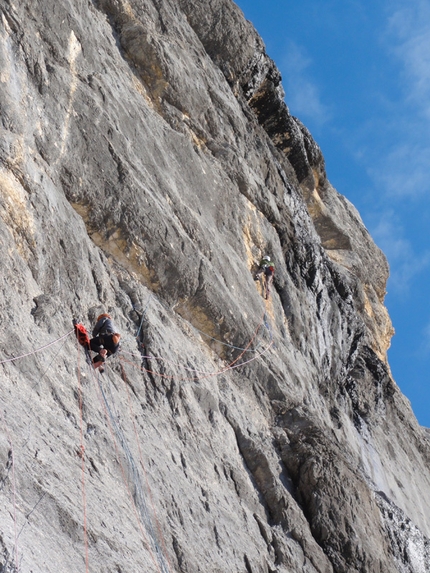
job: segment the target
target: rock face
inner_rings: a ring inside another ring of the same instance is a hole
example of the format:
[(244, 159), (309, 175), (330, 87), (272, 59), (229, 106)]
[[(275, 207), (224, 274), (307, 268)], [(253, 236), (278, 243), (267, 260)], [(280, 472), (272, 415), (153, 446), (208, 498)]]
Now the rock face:
[[(354, 207), (328, 183), (321, 151), (301, 122), (288, 113), (279, 72), (255, 30), (231, 0), (0, 0), (0, 220), (1, 264), (0, 397), (0, 560), (2, 572), (196, 572), (415, 573), (430, 571), (430, 442), (392, 378), (385, 356), (393, 331), (383, 302), (388, 271), (385, 257), (374, 244)], [(74, 315), (89, 327), (102, 311), (110, 313), (122, 335), (121, 351), (109, 359), (104, 375), (94, 373), (71, 332)], [(253, 277), (257, 262), (267, 252), (277, 264), (271, 297), (266, 301)]]

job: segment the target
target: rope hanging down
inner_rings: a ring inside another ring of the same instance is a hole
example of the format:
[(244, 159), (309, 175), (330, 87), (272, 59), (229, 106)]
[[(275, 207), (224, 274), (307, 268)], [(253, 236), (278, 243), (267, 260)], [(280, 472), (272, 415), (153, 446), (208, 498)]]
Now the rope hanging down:
[(167, 562), (169, 569), (172, 569), (170, 562), (168, 558), (168, 554), (163, 534), (157, 515), (148, 478), (143, 459), (143, 456), (138, 433), (135, 419), (136, 417), (133, 410), (130, 396), (130, 392), (127, 381), (125, 372), (123, 366), (121, 365), (122, 378), (126, 389), (128, 406), (130, 414), (130, 418), (132, 421), (139, 453), (140, 465), (143, 471), (151, 505), (152, 513), (155, 519), (158, 537), (161, 541), (163, 551), (161, 552)]
[(78, 396), (80, 416), (80, 452), (79, 452), (81, 459), (81, 486), (83, 510), (83, 532), (84, 538), (85, 560), (86, 573), (89, 573), (89, 558), (88, 541), (87, 518), (86, 488), (85, 477), (85, 452), (83, 426), (83, 398), (82, 385), (80, 371), (80, 352), (79, 343), (77, 340), (77, 364), (78, 386)]
[[(124, 435), (107, 399), (100, 378), (92, 368), (88, 365), (92, 377), (95, 381), (100, 394), (99, 398), (103, 407), (113, 441), (125, 486), (131, 501), (134, 512), (137, 518), (144, 542), (158, 570), (162, 573), (169, 573), (170, 565), (167, 555), (167, 551), (158, 521), (153, 503), (148, 481), (147, 482), (149, 497), (152, 508), (152, 513), (155, 519), (158, 536), (161, 541), (161, 548), (152, 522), (151, 513), (148, 507), (139, 471)], [(273, 343), (272, 334), (265, 320), (265, 312), (262, 319), (249, 342), (236, 359), (220, 372), (237, 367), (256, 359), (267, 351)], [(271, 334), (271, 342), (264, 350), (243, 363), (237, 364), (254, 341), (263, 322)], [(119, 444), (127, 461), (128, 471), (127, 473), (121, 461), (118, 449)], [(141, 452), (139, 444), (140, 464), (147, 480)], [(132, 494), (126, 475), (128, 473), (132, 481), (134, 494)], [(136, 434), (136, 441), (139, 443), (137, 432), (134, 422), (133, 412), (131, 416)], [(121, 368), (124, 382), (128, 393), (124, 370)], [(141, 319), (138, 334), (143, 322)], [(211, 376), (217, 375), (212, 372)]]
[[(157, 539), (152, 524), (151, 519), (142, 488), (140, 476), (135, 462), (123, 433), (119, 426), (111, 409), (99, 377), (92, 369), (92, 377), (96, 384), (99, 392), (99, 399), (104, 409), (105, 415), (112, 437), (113, 442), (125, 487), (137, 520), (138, 525), (142, 534), (142, 539), (157, 569), (161, 573), (170, 573), (167, 560), (158, 544)], [(132, 480), (134, 488), (134, 493), (130, 490), (124, 466), (121, 461), (118, 444), (120, 444), (126, 460), (128, 464), (128, 470)]]
[[(145, 540), (143, 525), (149, 535), (150, 544), (145, 542), (160, 573), (169, 573), (170, 566), (164, 541), (155, 512), (139, 444), (140, 464), (145, 475), (151, 503), (157, 526), (158, 535), (161, 539), (164, 552), (158, 544), (157, 537), (153, 528), (150, 514), (145, 498), (138, 469), (124, 436), (113, 415), (99, 378), (95, 376), (94, 370), (89, 366), (101, 394), (101, 398), (114, 440), (115, 449), (117, 449), (116, 440), (121, 445), (129, 466), (136, 495), (132, 495), (128, 486), (124, 469), (120, 461), (124, 481), (140, 526), (143, 537)], [(262, 318), (246, 348), (239, 348), (221, 341), (217, 342), (241, 351), (238, 357), (227, 366), (214, 373), (200, 373), (205, 375), (200, 378), (212, 377), (231, 369), (240, 367), (258, 358), (267, 352), (273, 343), (273, 335), (269, 326), (264, 312)], [(89, 566), (85, 474), (85, 452), (83, 431), (82, 390), (80, 377), (79, 344), (78, 346), (78, 376), (80, 420), (80, 433), (81, 481), (83, 512), (83, 523), (86, 573), (89, 573)], [(259, 345), (253, 350), (249, 350), (263, 322), (270, 334), (270, 344), (263, 350), (250, 359), (238, 364), (238, 362), (246, 352), (256, 352)], [(13, 362), (40, 352), (67, 338), (76, 329), (72, 329), (62, 336), (30, 352), (17, 356), (1, 360), (0, 364)], [(15, 552), (15, 568), (18, 573), (18, 558), (16, 512), (14, 462), (12, 458), (12, 465), (14, 489)], [(144, 317), (150, 301), (150, 297), (142, 314), (140, 324), (136, 335), (138, 339), (143, 323)], [(141, 368), (147, 372), (167, 378), (171, 378), (155, 372)], [(141, 358), (164, 360), (161, 358), (140, 355)], [(126, 386), (125, 374), (121, 365), (124, 382)], [(128, 394), (129, 406), (131, 410), (130, 398)], [(137, 431), (134, 425), (135, 434), (137, 439)], [(197, 380), (195, 377), (188, 380)], [(118, 462), (120, 460), (117, 450)]]

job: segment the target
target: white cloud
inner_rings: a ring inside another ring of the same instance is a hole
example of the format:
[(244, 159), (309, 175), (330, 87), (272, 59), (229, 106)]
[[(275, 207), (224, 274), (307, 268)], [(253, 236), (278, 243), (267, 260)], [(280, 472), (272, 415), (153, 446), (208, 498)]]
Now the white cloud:
[(403, 65), (403, 75), (407, 83), (407, 98), (420, 107), (429, 120), (430, 118), (430, 105), (429, 101), (430, 89), (430, 3), (426, 0), (407, 1), (395, 10), (389, 20), (388, 33), (388, 40), (391, 44), (392, 51)]
[(421, 343), (420, 352), (426, 354), (430, 354), (430, 324), (428, 324), (423, 330), (421, 338)]
[(312, 61), (306, 54), (302, 47), (293, 42), (290, 42), (283, 60), (281, 63), (284, 87), (286, 91), (286, 102), (293, 114), (304, 120), (310, 119), (320, 126), (330, 120), (331, 116), (330, 110), (322, 101), (317, 83), (312, 78), (310, 68), (312, 65)]
[(404, 231), (397, 215), (392, 211), (386, 211), (380, 215), (378, 222), (371, 230), (372, 237), (385, 254), (389, 262), (390, 268), (390, 276), (388, 288), (398, 295), (404, 295), (409, 292), (413, 281), (417, 280), (419, 276), (430, 267), (430, 251), (425, 251), (422, 253), (416, 253), (410, 241), (404, 237)]
[(422, 140), (410, 129), (412, 126), (405, 125), (402, 134), (401, 143), (387, 151), (381, 156), (377, 156), (377, 164), (373, 163), (367, 169), (369, 175), (378, 188), (384, 189), (385, 193), (391, 197), (403, 198), (402, 197), (416, 198), (429, 193), (430, 179), (430, 147), (422, 145)]
[(387, 13), (389, 14), (383, 36), (383, 46), (395, 64), (391, 71), (396, 90), (383, 89), (380, 94), (379, 105), (380, 116), (369, 114), (369, 120), (356, 133), (356, 144), (360, 151), (359, 161), (363, 164), (376, 189), (382, 191), (386, 198), (401, 200), (419, 199), (425, 202), (430, 193), (430, 2), (426, 0), (387, 0)]

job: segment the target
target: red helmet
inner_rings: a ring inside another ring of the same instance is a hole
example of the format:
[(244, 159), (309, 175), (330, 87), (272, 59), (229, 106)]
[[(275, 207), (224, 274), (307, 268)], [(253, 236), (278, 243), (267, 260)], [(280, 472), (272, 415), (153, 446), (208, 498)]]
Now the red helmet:
[(112, 317), (108, 314), (106, 313), (102, 313), (104, 314), (99, 315), (97, 319), (97, 322), (103, 318), (110, 318)]

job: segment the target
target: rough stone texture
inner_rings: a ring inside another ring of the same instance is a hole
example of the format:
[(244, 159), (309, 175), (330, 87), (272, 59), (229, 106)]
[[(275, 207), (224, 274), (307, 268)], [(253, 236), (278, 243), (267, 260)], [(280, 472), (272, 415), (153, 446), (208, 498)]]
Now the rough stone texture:
[[(320, 150), (301, 121), (291, 116), (283, 98), (280, 74), (256, 32), (230, 0), (74, 0), (0, 0), (0, 173), (1, 311), (0, 553), (2, 572), (74, 572), (86, 568), (86, 544), (89, 570), (120, 573), (124, 571), (366, 573), (429, 571), (430, 502), (429, 435), (416, 421), (408, 403), (392, 380), (385, 356), (393, 329), (383, 303), (388, 267), (353, 206), (329, 184)], [(72, 335), (42, 349), (69, 332), (74, 315), (90, 327), (100, 310), (110, 311), (123, 336), (121, 353), (110, 360), (101, 380), (88, 367)], [(272, 297), (266, 302), (251, 275), (257, 261), (266, 252), (278, 263)], [(39, 350), (15, 361), (2, 361)]]

